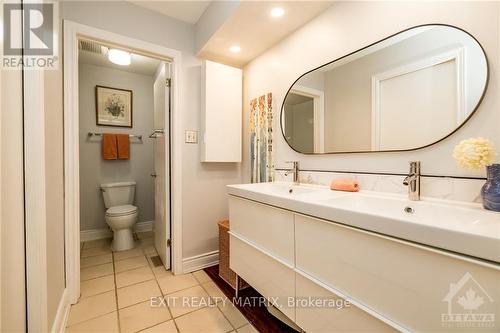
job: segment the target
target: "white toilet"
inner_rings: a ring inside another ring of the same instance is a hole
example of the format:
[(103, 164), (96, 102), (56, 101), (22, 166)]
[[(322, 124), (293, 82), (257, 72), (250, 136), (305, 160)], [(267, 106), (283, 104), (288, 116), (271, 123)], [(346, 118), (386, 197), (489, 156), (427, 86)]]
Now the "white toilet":
[(101, 184), (101, 190), (103, 195), (104, 203), (106, 208), (105, 219), (108, 225), (113, 230), (113, 237), (112, 246), (114, 251), (121, 251), (130, 249), (134, 247), (133, 228), (137, 221), (138, 213), (138, 208), (132, 205), (134, 200), (136, 182), (119, 182), (115, 183)]

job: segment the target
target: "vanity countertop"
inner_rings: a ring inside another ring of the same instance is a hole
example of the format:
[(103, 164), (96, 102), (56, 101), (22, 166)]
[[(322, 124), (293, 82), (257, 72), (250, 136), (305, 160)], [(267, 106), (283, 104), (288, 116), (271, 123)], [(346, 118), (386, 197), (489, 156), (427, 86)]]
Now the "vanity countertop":
[(284, 182), (227, 185), (228, 194), (307, 215), (401, 239), (419, 243), (494, 262), (500, 263), (500, 214), (483, 209), (480, 204), (425, 198), (420, 201), (411, 201), (402, 195), (363, 191), (353, 193), (333, 191), (327, 187), (310, 185), (294, 185)]

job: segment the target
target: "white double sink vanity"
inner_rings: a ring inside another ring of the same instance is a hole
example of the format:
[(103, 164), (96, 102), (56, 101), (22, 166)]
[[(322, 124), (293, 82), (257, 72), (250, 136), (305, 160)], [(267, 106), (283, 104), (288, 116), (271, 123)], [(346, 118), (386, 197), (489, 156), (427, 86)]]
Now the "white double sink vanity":
[[(473, 288), (481, 296), (485, 313), (494, 315), (500, 320), (500, 214), (486, 211), (477, 204), (460, 203), (438, 200), (409, 201), (403, 196), (363, 191), (354, 193), (332, 191), (325, 187), (276, 183), (228, 185), (230, 217), (230, 267), (262, 295), (272, 300), (279, 310), (306, 332), (343, 332), (412, 331), (429, 332), (456, 331), (456, 319), (450, 323), (450, 315), (466, 313), (454, 297), (459, 295), (459, 288)], [(351, 306), (342, 308), (339, 302), (325, 304), (327, 299), (348, 300)], [(491, 327), (482, 328), (482, 332), (498, 330), (500, 323)], [(481, 286), (468, 286), (472, 282)]]
[[(284, 183), (264, 183), (228, 186), (230, 215), (230, 267), (300, 328), (308, 333), (397, 331), (422, 332), (500, 332), (500, 213), (487, 211), (479, 204), (420, 198), (420, 161), (410, 161), (410, 173), (402, 182), (409, 187), (408, 196), (363, 191), (355, 193), (337, 192), (328, 188)], [(312, 69), (308, 69), (292, 83), (281, 105), (280, 127), (283, 140), (297, 153), (320, 156), (324, 154), (408, 151), (428, 147), (450, 136), (474, 114), (487, 90), (489, 67), (485, 51), (477, 38), (461, 28), (445, 24), (424, 24), (404, 30)], [(250, 140), (252, 180), (269, 180), (273, 138), (265, 135), (273, 132), (255, 125)], [(468, 160), (484, 159), (480, 165), (492, 164), (475, 151), (486, 151), (481, 147), (467, 149)], [(322, 302), (329, 299), (348, 300), (353, 305), (344, 308)], [(286, 174), (293, 174), (295, 184), (299, 179), (299, 166), (296, 160)], [(262, 111), (250, 112), (250, 123), (261, 124)], [(446, 146), (441, 146), (432, 156), (449, 153)], [(467, 159), (457, 154), (459, 160)]]

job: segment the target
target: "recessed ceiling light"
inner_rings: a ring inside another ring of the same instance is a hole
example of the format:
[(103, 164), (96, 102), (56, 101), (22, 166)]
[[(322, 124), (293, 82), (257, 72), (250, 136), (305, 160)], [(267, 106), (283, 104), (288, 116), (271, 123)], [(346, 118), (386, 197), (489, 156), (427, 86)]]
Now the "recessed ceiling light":
[(229, 48), (230, 52), (235, 53), (239, 53), (241, 50), (240, 46), (236, 45), (234, 45)]
[(280, 7), (276, 7), (271, 10), (271, 16), (274, 17), (282, 17), (284, 14), (284, 9)]
[(126, 66), (130, 65), (131, 61), (131, 57), (130, 53), (127, 52), (122, 50), (116, 49), (110, 49), (108, 52), (108, 60), (115, 64), (119, 65)]

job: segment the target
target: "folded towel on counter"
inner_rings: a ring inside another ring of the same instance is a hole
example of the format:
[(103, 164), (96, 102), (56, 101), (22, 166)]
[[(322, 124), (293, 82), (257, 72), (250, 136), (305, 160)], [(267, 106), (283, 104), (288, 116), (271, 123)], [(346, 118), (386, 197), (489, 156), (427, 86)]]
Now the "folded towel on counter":
[(354, 180), (343, 179), (339, 179), (337, 180), (333, 180), (330, 185), (330, 189), (333, 190), (342, 191), (355, 192), (359, 191), (359, 186), (358, 182)]
[(127, 134), (116, 134), (117, 147), (118, 155), (118, 159), (129, 159), (130, 155), (130, 136)]
[(104, 133), (102, 135), (102, 156), (104, 160), (116, 160), (118, 156), (117, 143), (116, 134)]

